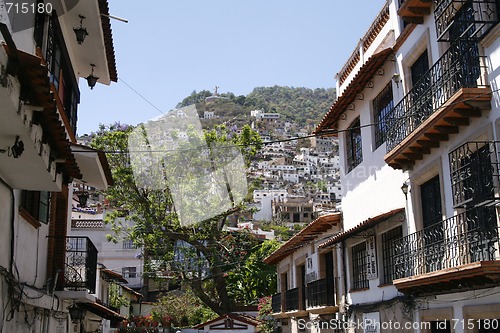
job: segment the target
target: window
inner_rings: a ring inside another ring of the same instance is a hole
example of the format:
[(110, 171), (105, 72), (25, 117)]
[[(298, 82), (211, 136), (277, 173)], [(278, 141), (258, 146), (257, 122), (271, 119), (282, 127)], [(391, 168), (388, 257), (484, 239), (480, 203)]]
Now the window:
[(47, 224), (49, 220), (50, 194), (50, 192), (30, 191), (22, 191), (21, 198), (21, 208), (39, 222), (42, 223)]
[(134, 240), (124, 240), (123, 243), (123, 249), (135, 249), (136, 247), (133, 241)]
[(442, 269), (443, 258), (445, 254), (444, 239), (444, 225), (442, 222), (442, 211), (439, 174), (420, 186), (422, 211), (423, 229), (424, 255), (426, 270), (428, 272), (434, 271)]
[(136, 278), (137, 276), (136, 267), (123, 267), (122, 270), (122, 276), (125, 278)]
[(470, 142), (463, 145), (450, 153), (450, 166), (454, 206), (472, 207), (494, 197), (494, 169), (491, 158), (494, 153), (490, 151), (489, 145), (481, 142)]
[(369, 287), (367, 276), (367, 262), (366, 241), (352, 247), (352, 258), (353, 280), (353, 284), (352, 289), (357, 290), (367, 288)]
[(383, 266), (383, 279), (382, 283), (387, 284), (392, 283), (394, 271), (394, 258), (396, 254), (395, 251), (395, 241), (401, 239), (402, 235), (402, 227), (400, 226), (385, 232), (387, 233), (382, 234), (382, 244)]
[(420, 190), (421, 194), (422, 216), (423, 224), (424, 228), (430, 227), (442, 220), (442, 209), (441, 202), (440, 185), (439, 174), (421, 185)]
[(349, 127), (346, 136), (347, 170), (349, 172), (362, 162), (362, 141), (361, 134), (360, 121), (359, 116)]
[(377, 148), (385, 142), (386, 138), (387, 129), (388, 125), (386, 121), (386, 118), (389, 112), (393, 109), (394, 105), (392, 87), (392, 82), (390, 82), (379, 94), (374, 100), (373, 103), (374, 117), (376, 125), (375, 126), (375, 148)]
[(427, 50), (425, 50), (413, 64), (411, 67), (411, 80), (412, 84), (411, 97), (412, 102), (415, 106), (412, 116), (414, 129), (420, 125), (432, 112), (432, 103), (431, 78), (428, 74), (429, 68), (429, 63)]

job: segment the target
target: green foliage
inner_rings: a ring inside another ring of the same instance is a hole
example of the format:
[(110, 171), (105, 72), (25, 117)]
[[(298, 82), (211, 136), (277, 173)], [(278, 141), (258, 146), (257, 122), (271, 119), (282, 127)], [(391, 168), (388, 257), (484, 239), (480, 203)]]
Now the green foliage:
[(246, 96), (246, 105), (255, 108), (259, 108), (263, 109), (267, 112), (275, 112), (279, 113), (287, 120), (299, 124), (317, 124), (330, 108), (336, 97), (335, 89), (325, 89), (321, 88), (313, 89), (295, 87), (277, 86), (271, 87), (256, 87), (251, 93)]
[(259, 333), (273, 333), (275, 328), (277, 324), (276, 320), (271, 316), (272, 312), (272, 296), (266, 296), (259, 299), (258, 308), (258, 317), (262, 322), (258, 327)]
[(261, 244), (257, 244), (251, 249), (251, 253), (242, 264), (238, 270), (233, 270), (228, 273), (227, 279), (230, 295), (241, 304), (250, 305), (256, 305), (259, 298), (276, 292), (276, 270), (275, 266), (269, 266), (262, 261), (280, 246), (280, 243), (274, 240), (266, 240)]
[[(224, 230), (227, 217), (234, 212), (241, 210), (243, 206), (237, 206), (222, 214), (190, 226), (181, 226), (169, 188), (158, 189), (139, 188), (135, 182), (129, 159), (127, 136), (132, 132), (132, 127), (116, 124), (107, 127), (103, 126), (94, 134), (92, 147), (108, 152), (108, 159), (115, 184), (104, 193), (110, 204), (115, 210), (106, 215), (106, 222), (111, 223), (114, 234), (109, 237), (116, 242), (119, 236), (133, 240), (136, 245), (143, 246), (148, 254), (145, 266), (151, 272), (163, 271), (178, 280), (187, 282), (198, 298), (210, 308), (219, 314), (230, 312), (232, 306), (238, 304), (243, 298), (232, 298), (233, 294), (229, 291), (225, 275), (240, 269), (255, 248), (256, 239), (250, 235), (240, 234), (234, 235)], [(220, 144), (225, 143), (238, 146), (246, 159), (251, 158), (259, 149), (261, 142), (260, 137), (248, 126), (244, 127), (241, 136), (222, 126), (204, 133), (204, 137), (197, 136), (192, 129), (188, 128), (189, 141), (200, 141), (204, 139), (210, 144)], [(188, 163), (171, 163), (164, 168), (190, 168)], [(191, 149), (189, 154), (199, 155), (195, 150)], [(217, 149), (210, 151), (216, 157)], [(178, 158), (186, 158), (187, 153)], [(207, 201), (212, 199), (207, 194)], [(180, 143), (179, 148), (184, 148)]]
[(187, 106), (194, 104), (198, 104), (199, 103), (204, 102), (206, 97), (212, 96), (211, 92), (207, 90), (203, 90), (197, 93), (195, 89), (191, 94), (191, 95), (183, 99), (183, 101), (179, 103), (176, 107), (179, 108)]
[(109, 286), (109, 301), (110, 305), (116, 308), (119, 308), (123, 306), (127, 307), (131, 306), (129, 301), (125, 296), (121, 295), (120, 294), (120, 287), (119, 285), (115, 283), (111, 283)]
[(191, 95), (185, 98), (176, 107), (181, 107), (196, 104), (199, 115), (203, 117), (204, 111), (214, 111), (219, 118), (201, 121), (205, 128), (211, 128), (218, 124), (236, 119), (242, 119), (248, 123), (250, 122), (249, 115), (251, 110), (261, 109), (267, 112), (275, 112), (280, 114), (284, 120), (303, 126), (315, 127), (328, 111), (336, 97), (335, 89), (331, 88), (327, 89), (321, 88), (313, 89), (298, 87), (276, 86), (270, 87), (258, 87), (246, 96), (242, 95), (236, 96), (231, 92), (219, 95), (222, 98), (209, 102), (205, 102), (205, 98), (212, 95), (211, 91), (205, 90), (199, 92), (193, 91)]
[(205, 305), (203, 303), (194, 293), (190, 288), (180, 291), (170, 292), (164, 295), (160, 296), (159, 300), (152, 306), (152, 313), (154, 318), (161, 318), (170, 317), (173, 326), (178, 327), (194, 326), (203, 322), (216, 318), (218, 315)]

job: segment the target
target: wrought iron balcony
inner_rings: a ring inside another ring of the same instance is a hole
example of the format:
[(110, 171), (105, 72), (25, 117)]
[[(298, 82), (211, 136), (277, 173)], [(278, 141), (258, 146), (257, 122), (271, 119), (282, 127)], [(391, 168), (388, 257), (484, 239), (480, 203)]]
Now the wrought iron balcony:
[(292, 288), (294, 289), (290, 289), (285, 292), (285, 308), (287, 312), (290, 311), (299, 310), (299, 288)]
[(471, 209), (412, 234), (395, 241), (394, 274), (393, 284), (402, 292), (419, 294), (444, 293), (465, 287), (471, 290), (482, 285), (496, 284), (500, 277), (500, 266), (498, 212), (496, 207), (481, 206)]
[(430, 15), (431, 11), (431, 7), (433, 2), (432, 0), (399, 0), (399, 7), (398, 14), (405, 22), (418, 24), (422, 24), (425, 16)]
[(449, 154), (450, 166), (450, 173), (454, 206), (457, 207), (470, 207), (491, 204), (500, 201), (500, 188), (499, 156), (497, 147), (500, 142), (491, 141), (489, 142), (468, 142), (454, 150)]
[(334, 295), (334, 282), (333, 278), (325, 278), (314, 281), (307, 284), (307, 308), (325, 306), (335, 306)]
[(281, 313), (282, 311), (282, 304), (281, 293), (277, 293), (272, 296), (272, 312), (275, 313)]
[(484, 59), (478, 53), (477, 44), (459, 41), (451, 46), (443, 55), (388, 114), (386, 119), (388, 128), (386, 144), (388, 152), (385, 157), (386, 162), (396, 169), (411, 168), (417, 160), (422, 159), (424, 154), (430, 154), (430, 148), (438, 147), (440, 141), (448, 140), (449, 134), (459, 133), (459, 126), (468, 126), (470, 117), (480, 117), (482, 110), (491, 109), (491, 90), (486, 81), (485, 76), (486, 71)]
[(495, 0), (438, 0), (435, 10), (435, 21), (438, 41), (451, 41), (462, 38), (475, 40), (479, 40), (487, 34), (498, 22), (499, 3)]
[(87, 237), (66, 237), (66, 250), (64, 276), (64, 287), (68, 290), (88, 290), (94, 294), (96, 285), (97, 259), (98, 252), (91, 240)]

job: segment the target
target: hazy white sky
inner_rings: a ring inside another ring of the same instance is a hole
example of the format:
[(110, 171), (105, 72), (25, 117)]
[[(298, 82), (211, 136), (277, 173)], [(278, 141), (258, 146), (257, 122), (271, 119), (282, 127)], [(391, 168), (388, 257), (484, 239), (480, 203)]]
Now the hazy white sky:
[(109, 0), (110, 14), (128, 19), (129, 23), (112, 20), (113, 34), (119, 81), (110, 86), (98, 85), (91, 91), (84, 80), (79, 83), (82, 94), (79, 110), (78, 135), (97, 130), (100, 123), (107, 124), (117, 121), (133, 125), (144, 122), (161, 114), (156, 108), (166, 113), (194, 90), (212, 90), (217, 84), (220, 93), (230, 92), (247, 95), (254, 87), (280, 85), (314, 88), (326, 88), (335, 87), (334, 74), (338, 72), (387, 0), (312, 0), (308, 1), (286, 0), (148, 0), (143, 2), (128, 0)]

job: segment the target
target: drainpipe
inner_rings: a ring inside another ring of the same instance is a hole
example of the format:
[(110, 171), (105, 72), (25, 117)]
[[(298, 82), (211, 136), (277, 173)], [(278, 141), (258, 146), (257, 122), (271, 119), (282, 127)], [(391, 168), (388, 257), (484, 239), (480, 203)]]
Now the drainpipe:
[(12, 270), (14, 259), (14, 245), (15, 231), (14, 233), (15, 227), (15, 204), (14, 189), (9, 185), (0, 177), (0, 183), (1, 183), (10, 191), (11, 201), (11, 215), (10, 220), (11, 224), (10, 237), (10, 260), (8, 270), (12, 275)]
[[(348, 292), (347, 287), (347, 271), (346, 264), (347, 252), (345, 244), (345, 240), (341, 240), (342, 264), (342, 271), (343, 279), (344, 299), (344, 306), (343, 304), (344, 311), (348, 305), (347, 296)], [(346, 315), (346, 312), (342, 314)]]

